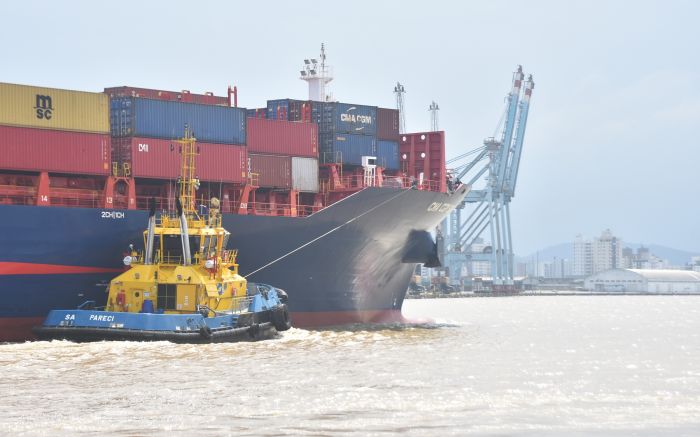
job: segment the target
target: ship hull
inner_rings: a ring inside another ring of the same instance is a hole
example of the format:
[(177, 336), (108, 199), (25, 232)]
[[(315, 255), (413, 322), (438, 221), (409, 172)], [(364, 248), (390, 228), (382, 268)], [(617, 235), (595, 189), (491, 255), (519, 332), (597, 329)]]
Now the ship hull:
[[(386, 188), (366, 188), (308, 217), (278, 217), (225, 214), (222, 223), (232, 234), (229, 246), (239, 250), (239, 270), (249, 281), (268, 283), (283, 289), (289, 294), (289, 306), (294, 327), (313, 327), (357, 323), (374, 323), (402, 321), (401, 306), (416, 262), (426, 262), (435, 257), (435, 248), (426, 242), (427, 231), (435, 227), (467, 194), (468, 188), (463, 186), (451, 194), (427, 191)], [(37, 325), (52, 309), (76, 307), (88, 299), (104, 304), (109, 280), (123, 270), (121, 261), (130, 244), (141, 248), (148, 212), (136, 210), (110, 210), (75, 208), (0, 205), (0, 247), (4, 248), (0, 256), (0, 341), (20, 341), (32, 338), (31, 327)]]

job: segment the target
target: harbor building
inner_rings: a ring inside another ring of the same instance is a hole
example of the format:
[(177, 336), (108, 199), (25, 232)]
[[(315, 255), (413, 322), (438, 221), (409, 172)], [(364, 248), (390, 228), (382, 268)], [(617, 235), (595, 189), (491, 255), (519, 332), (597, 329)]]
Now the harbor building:
[(623, 249), (622, 256), (622, 262), (620, 267), (624, 268), (643, 269), (667, 269), (671, 268), (669, 261), (652, 254), (649, 248), (642, 246), (637, 249), (635, 254), (633, 249), (628, 247)]
[(630, 292), (676, 294), (693, 294), (700, 293), (700, 272), (688, 270), (637, 269), (614, 268), (588, 276), (584, 281), (584, 288), (591, 291), (608, 292)]

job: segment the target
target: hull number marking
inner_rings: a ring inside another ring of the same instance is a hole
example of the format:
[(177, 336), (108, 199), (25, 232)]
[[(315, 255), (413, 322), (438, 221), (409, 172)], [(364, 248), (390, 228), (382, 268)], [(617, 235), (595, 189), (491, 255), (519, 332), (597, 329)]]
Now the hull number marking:
[(451, 208), (451, 204), (448, 203), (434, 202), (427, 208), (428, 213), (429, 212), (437, 212), (442, 213), (447, 212)]
[(124, 219), (125, 217), (125, 213), (121, 211), (102, 211), (101, 214), (101, 218), (108, 219)]

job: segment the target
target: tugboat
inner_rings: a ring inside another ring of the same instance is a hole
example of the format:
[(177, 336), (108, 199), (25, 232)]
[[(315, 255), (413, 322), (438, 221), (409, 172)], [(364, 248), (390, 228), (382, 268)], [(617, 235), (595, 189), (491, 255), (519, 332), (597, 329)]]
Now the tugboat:
[(64, 339), (74, 341), (126, 340), (145, 341), (169, 341), (181, 343), (203, 343), (266, 339), (291, 327), (287, 304), (287, 295), (283, 290), (264, 284), (249, 283), (238, 272), (237, 251), (226, 249), (230, 233), (222, 227), (218, 198), (211, 198), (207, 212), (198, 213), (195, 208), (195, 195), (199, 182), (195, 175), (196, 140), (186, 126), (184, 138), (180, 140), (182, 159), (179, 194), (176, 200), (177, 216), (163, 212), (157, 218), (155, 201), (151, 198), (148, 226), (144, 233), (144, 251), (135, 251), (132, 246), (123, 261), (128, 270), (111, 280), (106, 308), (96, 308), (94, 301), (85, 302), (75, 310), (52, 310), (42, 325), (34, 328), (35, 335), (40, 339)]

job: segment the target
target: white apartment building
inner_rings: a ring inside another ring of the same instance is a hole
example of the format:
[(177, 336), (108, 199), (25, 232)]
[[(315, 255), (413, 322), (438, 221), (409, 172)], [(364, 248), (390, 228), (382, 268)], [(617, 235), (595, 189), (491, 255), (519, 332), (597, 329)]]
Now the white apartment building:
[(574, 276), (586, 276), (611, 269), (623, 267), (622, 242), (619, 238), (614, 236), (609, 229), (602, 232), (601, 236), (592, 240), (586, 240), (579, 234), (574, 242), (574, 254), (573, 267), (572, 271)]
[(572, 272), (574, 276), (587, 276), (591, 274), (593, 269), (592, 250), (592, 242), (589, 240), (584, 240), (581, 234), (576, 236), (573, 247), (573, 270)]
[[(472, 260), (469, 264), (469, 272), (472, 276), (479, 277), (491, 277), (491, 262), (483, 260)], [(482, 238), (476, 238), (468, 248), (469, 251), (474, 254), (481, 254), (486, 252), (485, 250), (487, 247), (490, 248), (490, 244), (486, 244)]]

